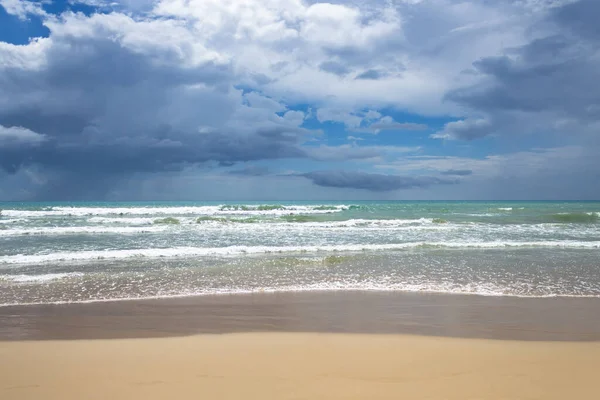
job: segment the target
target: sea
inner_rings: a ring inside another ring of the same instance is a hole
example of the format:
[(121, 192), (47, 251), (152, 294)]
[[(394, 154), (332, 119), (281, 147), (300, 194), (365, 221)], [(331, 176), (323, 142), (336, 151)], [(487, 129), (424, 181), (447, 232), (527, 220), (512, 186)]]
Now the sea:
[(363, 201), (317, 202), (294, 201), (290, 202), (148, 202), (0, 203), (0, 305), (48, 304), (245, 293), (312, 291), (389, 291), (531, 297), (600, 297), (600, 202)]

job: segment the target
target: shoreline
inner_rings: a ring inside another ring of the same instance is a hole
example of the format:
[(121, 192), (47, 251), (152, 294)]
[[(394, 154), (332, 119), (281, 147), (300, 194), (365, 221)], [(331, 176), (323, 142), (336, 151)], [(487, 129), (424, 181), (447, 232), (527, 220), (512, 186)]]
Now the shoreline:
[(395, 334), (466, 338), (536, 341), (600, 341), (600, 298), (562, 297), (532, 298), (506, 296), (501, 297), (455, 294), (361, 291), (313, 291), (309, 292), (288, 292), (211, 295), (135, 300), (36, 305), (0, 306), (0, 341), (39, 340), (70, 340), (168, 337), (251, 332)]
[(540, 295), (529, 295), (503, 294), (476, 292), (463, 292), (416, 290), (376, 289), (347, 288), (339, 289), (311, 289), (255, 290), (224, 292), (172, 295), (140, 297), (132, 297), (101, 299), (47, 302), (15, 303), (0, 304), (0, 309), (5, 308), (37, 307), (46, 306), (63, 306), (102, 303), (136, 302), (159, 301), (170, 301), (180, 299), (189, 299), (210, 297), (237, 296), (302, 294), (366, 293), (422, 295), (443, 296), (468, 296), (498, 298), (535, 299), (598, 299), (600, 302), (600, 295), (564, 295), (560, 294)]
[(36, 306), (0, 307), (0, 398), (13, 400), (146, 399), (309, 399), (396, 399), (400, 398), (446, 400), (482, 399), (497, 400), (522, 398), (548, 400), (571, 398), (593, 398), (597, 393), (597, 365), (600, 353), (600, 299), (522, 298), (401, 293), (345, 292), (193, 296), (174, 299)]

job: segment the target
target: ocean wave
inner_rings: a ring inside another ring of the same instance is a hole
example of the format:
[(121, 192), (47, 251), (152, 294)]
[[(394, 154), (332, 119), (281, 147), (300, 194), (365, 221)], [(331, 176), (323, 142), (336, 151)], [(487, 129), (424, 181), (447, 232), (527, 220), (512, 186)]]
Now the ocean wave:
[(305, 226), (319, 226), (342, 227), (351, 227), (372, 226), (389, 227), (413, 225), (426, 225), (438, 223), (445, 223), (441, 220), (437, 220), (429, 218), (421, 218), (417, 219), (352, 219), (344, 221), (330, 221), (319, 223), (313, 223), (305, 224)]
[(213, 224), (218, 223), (218, 226), (225, 224), (239, 223), (243, 224), (258, 223), (269, 224), (270, 228), (284, 227), (287, 229), (290, 225), (305, 228), (323, 228), (346, 227), (396, 227), (426, 225), (437, 224), (444, 224), (448, 222), (441, 219), (424, 218), (414, 219), (355, 219), (332, 221), (319, 221), (316, 216), (298, 215), (293, 215), (289, 216), (285, 216), (275, 219), (258, 219), (254, 217), (244, 218), (208, 217), (200, 217), (195, 221), (201, 224)]
[(336, 212), (340, 212), (349, 208), (347, 205), (337, 205), (333, 206), (319, 205), (302, 206), (298, 205), (223, 205), (219, 206), (185, 206), (163, 207), (53, 207), (45, 209), (35, 210), (26, 210), (10, 209), (2, 210), (3, 215), (11, 217), (69, 216), (77, 216), (128, 215), (235, 215), (245, 214), (268, 215), (311, 214), (323, 214)]
[(229, 256), (259, 254), (286, 253), (352, 252), (438, 248), (485, 249), (532, 247), (548, 247), (584, 249), (591, 249), (600, 248), (600, 241), (587, 242), (579, 241), (544, 241), (528, 242), (506, 241), (494, 241), (492, 242), (412, 242), (392, 244), (364, 244), (289, 246), (237, 246), (205, 248), (201, 247), (148, 248), (140, 249), (104, 250), (93, 251), (65, 252), (58, 253), (25, 255), (23, 254), (0, 257), (0, 264), (35, 264), (62, 261), (89, 261), (107, 259), (150, 258), (202, 256)]
[(116, 224), (137, 225), (150, 225), (154, 223), (155, 218), (138, 218), (116, 217), (90, 217), (87, 221), (91, 223), (102, 224)]
[(447, 228), (447, 226), (438, 226), (440, 225), (444, 225), (448, 222), (442, 219), (422, 218), (417, 219), (352, 219), (341, 221), (324, 221), (320, 222), (308, 221), (301, 224), (302, 227), (318, 228), (343, 228), (366, 227), (405, 228), (424, 226), (435, 227), (440, 229)]
[(177, 225), (181, 224), (181, 221), (179, 219), (171, 217), (167, 217), (165, 218), (161, 218), (154, 220), (153, 224), (164, 225)]
[[(247, 224), (264, 222), (268, 222), (270, 221), (260, 219), (257, 217), (237, 217), (233, 218), (220, 216), (221, 217), (209, 216), (201, 216), (194, 220), (198, 224), (204, 224), (208, 223), (211, 224), (218, 223), (223, 224), (240, 223)], [(299, 215), (296, 217), (304, 217)]]
[(85, 234), (132, 234), (151, 233), (164, 231), (167, 227), (162, 226), (144, 227), (104, 227), (82, 226), (80, 227), (48, 227), (12, 229), (0, 230), (0, 237), (28, 235), (62, 235)]
[[(195, 218), (177, 218), (181, 225), (191, 225), (200, 224), (216, 226), (221, 226), (225, 224), (269, 224), (269, 228), (278, 225), (285, 226), (301, 224), (304, 227), (321, 227), (325, 228), (332, 227), (362, 227), (373, 226), (388, 227), (414, 225), (446, 224), (448, 221), (442, 219), (436, 218), (400, 219), (359, 219), (337, 220), (319, 220), (319, 215), (294, 215), (272, 216), (239, 216), (235, 215), (229, 216), (219, 215), (221, 216), (202, 216)], [(93, 217), (88, 219), (88, 222), (98, 224), (147, 225), (166, 223), (170, 222), (175, 225), (179, 225), (173, 220), (146, 218), (106, 217)]]
[(554, 222), (571, 223), (593, 223), (597, 222), (600, 218), (600, 213), (596, 212), (578, 212), (574, 213), (560, 213), (552, 214), (546, 217), (549, 220)]
[(0, 304), (0, 307), (51, 304), (78, 304), (161, 299), (170, 299), (209, 296), (263, 294), (275, 293), (330, 292), (352, 292), (415, 293), (450, 295), (529, 298), (600, 298), (600, 294), (581, 294), (565, 292), (553, 292), (554, 287), (531, 292), (508, 286), (503, 286), (490, 283), (474, 283), (462, 284), (433, 282), (415, 283), (402, 282), (392, 283), (388, 281), (368, 280), (364, 281), (348, 280), (339, 280), (330, 282), (320, 282), (308, 284), (257, 287), (228, 287), (185, 290), (173, 293), (162, 293), (154, 295), (122, 296), (83, 299), (77, 300), (44, 300), (28, 302), (14, 302)]
[(481, 235), (486, 235), (491, 240), (490, 234), (496, 236), (497, 240), (508, 239), (514, 235), (520, 236), (529, 234), (544, 240), (554, 235), (555, 241), (568, 235), (569, 241), (578, 238), (591, 240), (600, 236), (600, 226), (596, 224), (539, 223), (535, 224), (501, 224), (469, 222), (456, 222), (439, 219), (426, 218), (412, 219), (360, 219), (316, 221), (310, 218), (301, 222), (291, 222), (287, 219), (248, 217), (213, 217), (208, 216), (199, 218), (132, 219), (127, 223), (119, 224), (108, 217), (102, 222), (95, 220), (96, 224), (80, 226), (31, 226), (0, 225), (0, 237), (12, 237), (28, 235), (36, 236), (85, 235), (105, 234), (120, 235), (129, 235), (164, 232), (169, 233), (177, 232), (193, 235), (202, 232), (224, 233), (229, 231), (244, 232), (248, 235), (279, 234), (287, 236), (293, 232), (307, 234), (329, 230), (349, 234), (363, 230), (376, 231), (381, 234), (397, 232), (425, 232), (438, 233), (454, 231), (475, 239)]
[(25, 218), (14, 218), (12, 219), (0, 219), (0, 223), (3, 224), (10, 224), (22, 222), (26, 222), (29, 220)]
[(83, 276), (83, 273), (75, 272), (71, 273), (55, 273), (51, 274), (29, 275), (0, 275), (0, 281), (8, 281), (20, 283), (41, 283), (69, 278)]

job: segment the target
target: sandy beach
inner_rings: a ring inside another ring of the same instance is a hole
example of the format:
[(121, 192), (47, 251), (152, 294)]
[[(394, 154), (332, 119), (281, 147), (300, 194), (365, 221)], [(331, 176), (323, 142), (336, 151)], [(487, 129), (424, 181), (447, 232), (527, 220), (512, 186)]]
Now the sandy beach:
[(0, 355), (3, 361), (0, 367), (1, 397), (5, 399), (198, 399), (399, 399), (539, 399), (594, 398), (598, 392), (597, 367), (600, 356), (600, 343), (560, 343), (504, 341), (389, 335), (320, 334), (296, 333), (248, 333), (242, 334), (208, 335), (177, 338), (132, 339), (82, 341), (6, 342), (0, 344)]
[(298, 293), (239, 296), (214, 296), (180, 299), (0, 308), (0, 399), (195, 399), (199, 398), (224, 399), (536, 399), (595, 398), (598, 389), (597, 366), (600, 355), (599, 302), (595, 299), (532, 299), (355, 292), (351, 293)]

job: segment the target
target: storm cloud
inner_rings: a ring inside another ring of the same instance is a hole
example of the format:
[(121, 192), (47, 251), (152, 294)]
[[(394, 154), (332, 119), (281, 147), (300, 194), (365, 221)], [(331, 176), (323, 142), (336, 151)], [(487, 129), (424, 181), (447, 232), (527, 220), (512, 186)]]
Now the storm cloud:
[(300, 175), (309, 179), (316, 185), (327, 187), (342, 188), (361, 189), (378, 192), (391, 191), (403, 189), (426, 188), (433, 185), (448, 184), (457, 184), (459, 180), (425, 176), (404, 176), (377, 174), (348, 171), (316, 171)]
[(435, 134), (434, 138), (471, 140), (494, 134), (508, 134), (551, 132), (581, 134), (596, 130), (596, 124), (600, 123), (600, 60), (597, 55), (600, 36), (595, 16), (600, 15), (600, 3), (594, 0), (580, 0), (552, 8), (540, 22), (530, 28), (534, 37), (524, 45), (505, 49), (504, 55), (480, 58), (472, 64), (478, 79), (477, 84), (451, 90), (445, 95), (446, 100), (466, 106), (480, 116), (446, 124), (443, 130)]
[[(229, 63), (216, 61), (209, 55), (190, 64), (185, 63), (177, 44), (169, 43), (147, 49), (127, 35), (127, 27), (136, 23), (128, 17), (100, 14), (90, 18), (71, 14), (61, 23), (54, 23), (52, 36), (28, 45), (39, 50), (39, 59), (30, 60), (24, 66), (20, 57), (23, 47), (4, 47), (5, 60), (0, 70), (0, 167), (11, 173), (29, 166), (40, 165), (53, 171), (52, 179), (59, 179), (63, 174), (75, 190), (90, 176), (111, 178), (139, 172), (161, 172), (181, 169), (187, 165), (212, 161), (226, 163), (305, 156), (299, 145), (311, 132), (298, 126), (303, 119), (291, 118), (282, 104), (258, 94), (245, 93), (232, 87), (234, 77)], [(173, 28), (168, 21), (152, 21), (147, 28), (151, 33), (162, 28)]]
[[(474, 186), (469, 195), (477, 198), (484, 191), (509, 195), (516, 186), (523, 188), (514, 196), (533, 196), (568, 187), (572, 196), (600, 197), (594, 175), (579, 172), (597, 169), (597, 157), (581, 157), (569, 149), (585, 149), (587, 154), (600, 153), (600, 73), (598, 16), (600, 2), (592, 0), (487, 2), (448, 0), (385, 2), (247, 0), (242, 13), (236, 0), (143, 1), (57, 0), (46, 2), (0, 0), (2, 15), (20, 29), (0, 35), (0, 199), (100, 199), (108, 193), (126, 193), (129, 200), (137, 195), (128, 188), (138, 187), (151, 199), (154, 183), (183, 179), (172, 187), (183, 188), (196, 181), (222, 188), (228, 183), (270, 184), (273, 194), (284, 181), (302, 186), (307, 195), (337, 197), (337, 193), (372, 193), (415, 190), (428, 196), (463, 195), (465, 186), (486, 176), (491, 182)], [(511, 160), (510, 176), (496, 160)], [(37, 38), (21, 37), (24, 32), (40, 32)], [(561, 167), (550, 176), (539, 171)], [(555, 159), (537, 154), (566, 154)], [(198, 190), (200, 198), (210, 190)]]
[(464, 169), (456, 170), (458, 169), (451, 169), (440, 172), (442, 175), (457, 176), (468, 176), (472, 174), (473, 172), (472, 170)]

